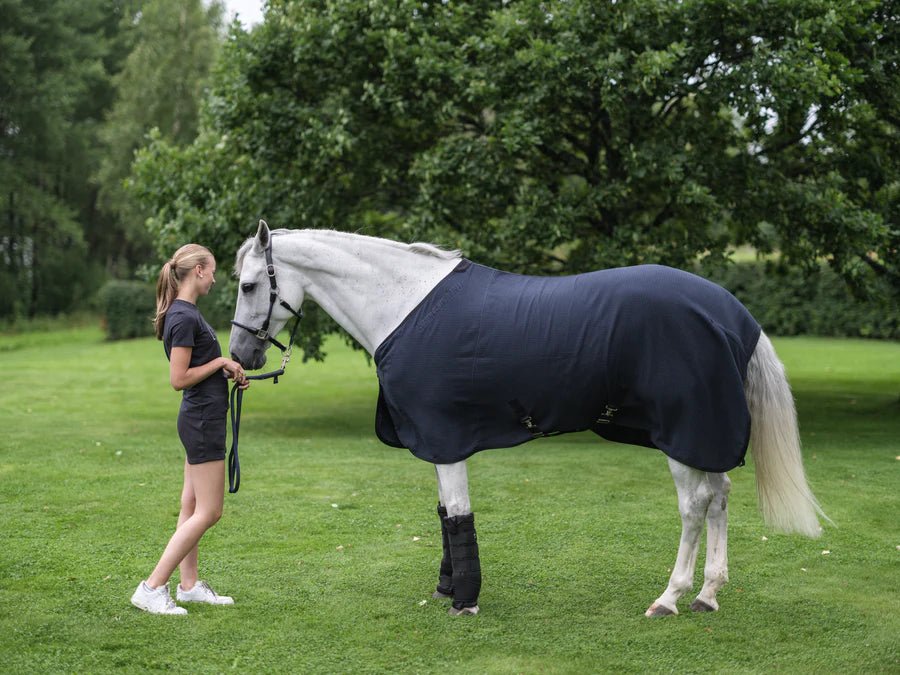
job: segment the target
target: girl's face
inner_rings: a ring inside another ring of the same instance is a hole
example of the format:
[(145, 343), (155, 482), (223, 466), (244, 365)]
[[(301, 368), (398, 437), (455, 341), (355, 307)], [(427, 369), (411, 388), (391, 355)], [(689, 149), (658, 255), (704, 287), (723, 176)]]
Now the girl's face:
[(196, 285), (199, 295), (208, 295), (215, 283), (216, 262), (213, 257), (210, 263), (205, 267), (198, 265), (194, 268), (197, 275)]

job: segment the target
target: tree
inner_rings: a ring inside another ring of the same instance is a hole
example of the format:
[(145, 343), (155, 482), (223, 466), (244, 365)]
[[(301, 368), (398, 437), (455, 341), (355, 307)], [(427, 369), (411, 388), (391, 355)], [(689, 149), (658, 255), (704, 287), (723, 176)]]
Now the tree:
[[(0, 0), (0, 240), (0, 318), (62, 312), (86, 306), (107, 274), (145, 261), (154, 254), (147, 234), (120, 188), (135, 150), (152, 123), (164, 129), (166, 138), (178, 143), (190, 142), (196, 133), (198, 100), (202, 97), (201, 75), (205, 77), (218, 49), (221, 8), (217, 1), (206, 9), (200, 0), (191, 3), (157, 0)], [(118, 101), (109, 121), (102, 124), (114, 101)]]
[(177, 146), (191, 143), (197, 135), (199, 107), (205, 93), (206, 82), (219, 51), (223, 9), (221, 3), (216, 0), (206, 5), (200, 0), (154, 0), (141, 3), (140, 8), (122, 18), (122, 33), (128, 36), (132, 46), (122, 69), (114, 78), (116, 99), (100, 132), (105, 153), (97, 175), (100, 207), (113, 223), (106, 236), (108, 267), (127, 267), (153, 259), (153, 245), (144, 223), (146, 216), (125, 188), (135, 151), (144, 144), (151, 129), (159, 129), (159, 137)]
[(80, 219), (90, 210), (91, 192), (83, 177), (92, 171), (93, 129), (99, 116), (98, 103), (109, 98), (109, 83), (103, 60), (107, 54), (105, 2), (87, 0), (77, 3), (48, 0), (1, 0), (0, 5), (0, 143), (0, 191), (3, 207), (0, 227), (0, 317), (67, 310), (79, 295), (96, 285), (97, 269), (86, 262), (88, 251)]
[(460, 248), (481, 262), (528, 273), (571, 273), (602, 267), (647, 262), (714, 267), (725, 263), (730, 244), (748, 242), (763, 251), (779, 250), (788, 264), (812, 268), (824, 258), (862, 293), (873, 287), (872, 268), (900, 289), (898, 258), (898, 13), (892, 4), (866, 0), (791, 0), (765, 4), (754, 0), (593, 2), (589, 0), (366, 3), (362, 0), (302, 2), (270, 1), (264, 24), (249, 34), (232, 33), (197, 142), (183, 151), (155, 141), (137, 163), (139, 190), (156, 214), (148, 223), (161, 242), (195, 237), (233, 251), (259, 215), (284, 227), (336, 227), (409, 240), (424, 239)]

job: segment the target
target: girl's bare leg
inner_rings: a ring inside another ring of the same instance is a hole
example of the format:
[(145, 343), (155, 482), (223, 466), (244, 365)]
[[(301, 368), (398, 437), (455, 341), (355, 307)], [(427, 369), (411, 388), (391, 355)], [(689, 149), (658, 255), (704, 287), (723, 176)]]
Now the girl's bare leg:
[[(181, 498), (181, 508), (177, 524), (179, 528), (194, 513), (196, 506), (196, 497), (189, 470), (190, 464), (185, 460), (184, 483)], [(183, 589), (190, 590), (198, 579), (198, 544), (192, 549), (179, 564), (180, 582)]]
[(221, 518), (224, 496), (225, 461), (215, 461), (193, 465), (186, 465), (185, 491), (189, 481), (194, 495), (194, 508), (192, 513), (183, 520), (179, 516), (179, 525), (168, 544), (154, 571), (146, 581), (149, 586), (156, 588), (166, 584), (177, 566), (189, 556), (193, 556), (193, 574), (196, 578), (196, 553), (197, 545), (202, 535)]

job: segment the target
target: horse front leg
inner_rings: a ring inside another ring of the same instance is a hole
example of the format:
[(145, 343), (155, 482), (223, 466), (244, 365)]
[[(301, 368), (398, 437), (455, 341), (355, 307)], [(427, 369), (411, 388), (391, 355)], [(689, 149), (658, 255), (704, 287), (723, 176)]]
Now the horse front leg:
[(438, 583), (432, 597), (435, 599), (444, 599), (453, 597), (453, 590), (452, 575), (453, 571), (451, 553), (448, 531), (446, 520), (448, 513), (444, 503), (444, 498), (441, 492), (440, 485), (440, 478), (438, 474), (438, 485), (439, 499), (437, 510), (440, 522), (442, 545), (442, 557), (440, 565)]
[[(481, 585), (481, 572), (476, 533), (469, 498), (466, 462), (452, 464), (436, 465), (440, 497), (439, 512), (442, 518), (442, 536), (446, 532), (445, 557), (449, 551), (451, 577), (450, 588), (452, 592), (453, 602), (449, 612), (452, 616), (478, 614), (478, 597)], [(441, 571), (441, 581), (438, 592), (445, 588), (443, 576), (447, 569), (442, 560)], [(441, 506), (446, 510), (446, 516), (441, 511)]]
[(677, 614), (677, 601), (692, 587), (700, 536), (713, 492), (708, 482), (706, 473), (684, 465), (670, 458), (669, 465), (675, 482), (678, 498), (679, 511), (682, 521), (682, 533), (675, 565), (665, 592), (644, 612), (647, 617), (654, 617)]

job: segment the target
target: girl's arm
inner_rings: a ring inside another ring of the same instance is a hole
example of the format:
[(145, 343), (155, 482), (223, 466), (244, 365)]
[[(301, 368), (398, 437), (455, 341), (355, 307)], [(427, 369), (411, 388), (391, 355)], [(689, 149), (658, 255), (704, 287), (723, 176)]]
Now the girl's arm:
[(236, 362), (224, 357), (219, 357), (196, 367), (190, 367), (190, 360), (192, 353), (192, 347), (172, 347), (170, 355), (170, 383), (175, 390), (182, 390), (194, 386), (220, 370), (224, 369), (228, 377), (243, 380), (244, 376), (243, 368)]

